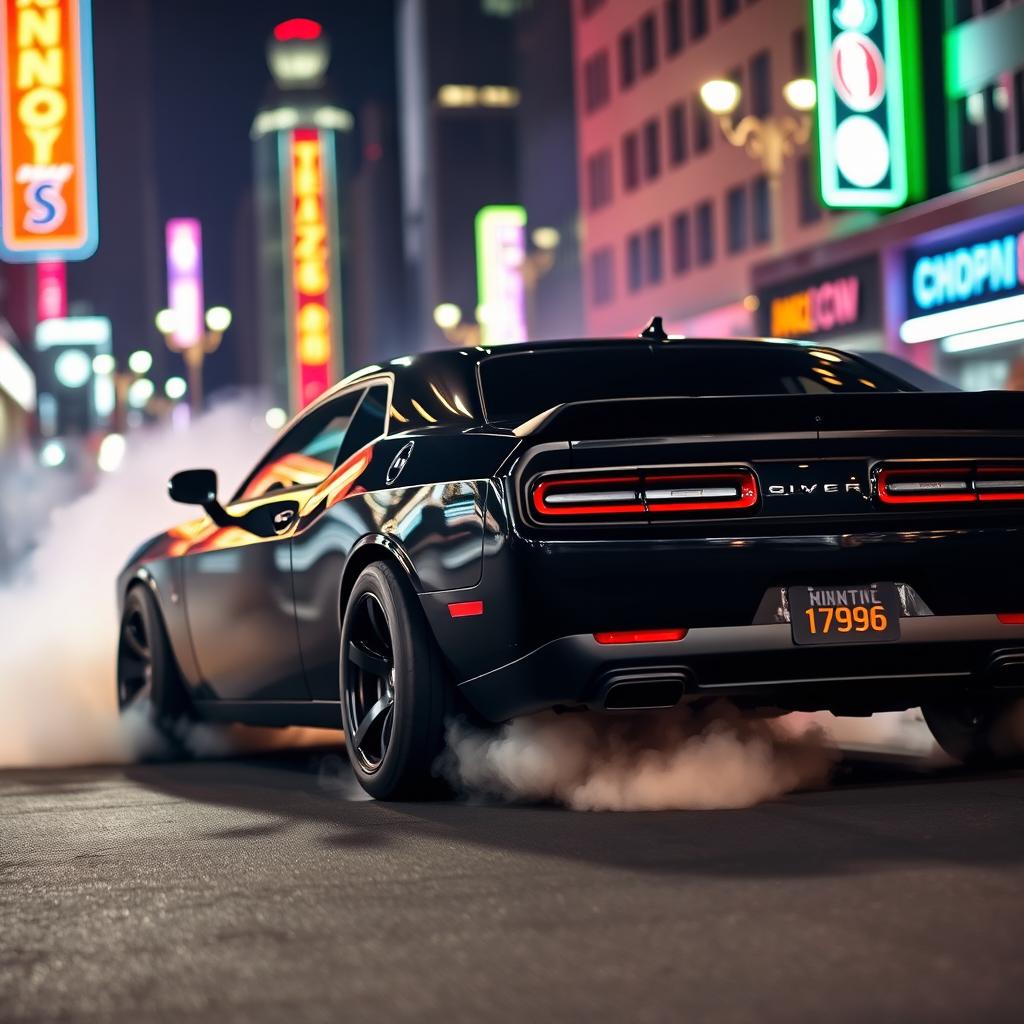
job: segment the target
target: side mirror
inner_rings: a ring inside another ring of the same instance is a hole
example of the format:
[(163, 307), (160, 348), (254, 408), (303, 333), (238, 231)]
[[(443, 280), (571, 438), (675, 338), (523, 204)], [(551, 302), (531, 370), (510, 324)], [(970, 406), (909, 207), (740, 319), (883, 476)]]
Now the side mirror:
[(171, 477), (168, 488), (171, 500), (179, 503), (202, 506), (205, 510), (208, 506), (217, 504), (217, 476), (215, 471), (208, 469), (195, 469), (178, 472)]

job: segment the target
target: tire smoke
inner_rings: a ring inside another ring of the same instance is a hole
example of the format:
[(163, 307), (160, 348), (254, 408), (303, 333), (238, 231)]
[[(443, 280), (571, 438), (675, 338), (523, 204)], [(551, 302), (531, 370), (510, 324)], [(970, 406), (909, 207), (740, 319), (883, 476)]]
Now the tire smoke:
[[(227, 488), (239, 480), (271, 438), (256, 404), (238, 399), (214, 408), (182, 431), (163, 426), (129, 434), (124, 461), (116, 471), (102, 474), (91, 492), (60, 503), (66, 488), (58, 485), (51, 470), (21, 471), (17, 478), (6, 474), (3, 485), (9, 506), (18, 508), (17, 496), (7, 489), (16, 481), (21, 494), (22, 534), (32, 534), (36, 546), (20, 561), (0, 587), (0, 767), (55, 766), (95, 763), (119, 763), (162, 754), (162, 742), (141, 711), (118, 716), (115, 692), (115, 664), (118, 629), (114, 585), (117, 572), (138, 543), (189, 515), (167, 499), (166, 482), (173, 471), (191, 466), (216, 467)], [(219, 756), (237, 749), (235, 733), (200, 725), (185, 739), (198, 753)], [(281, 730), (272, 730), (275, 742), (282, 742)]]
[(517, 720), (494, 732), (480, 731), (459, 720), (448, 729), (448, 750), (440, 768), (452, 784), (466, 793), (514, 801), (554, 801), (576, 810), (635, 811), (742, 808), (779, 797), (794, 790), (825, 786), (840, 754), (823, 729), (812, 721), (787, 718), (770, 719), (741, 714), (733, 705), (721, 703), (695, 713), (685, 707), (639, 714), (543, 714)]

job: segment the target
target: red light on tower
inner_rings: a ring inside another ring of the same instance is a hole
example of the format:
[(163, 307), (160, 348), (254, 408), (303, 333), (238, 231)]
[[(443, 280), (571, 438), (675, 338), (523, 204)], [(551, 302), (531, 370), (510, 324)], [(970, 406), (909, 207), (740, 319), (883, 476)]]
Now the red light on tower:
[(318, 39), (322, 33), (322, 28), (320, 24), (310, 19), (302, 18), (294, 18), (278, 24), (274, 29), (274, 37), (279, 41), (284, 42), (296, 40), (307, 41)]

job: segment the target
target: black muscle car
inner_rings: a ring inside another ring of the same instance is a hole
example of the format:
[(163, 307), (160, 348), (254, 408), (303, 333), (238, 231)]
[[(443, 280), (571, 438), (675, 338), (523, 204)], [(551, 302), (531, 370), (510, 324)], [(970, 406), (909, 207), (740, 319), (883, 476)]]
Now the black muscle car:
[(212, 470), (179, 472), (169, 483), (172, 499), (201, 506), (205, 514), (147, 542), (131, 559), (117, 581), (123, 615), (117, 668), (120, 705), (146, 700), (156, 721), (166, 726), (180, 718), (344, 727), (352, 766), (365, 789), (381, 799), (430, 792), (447, 720), (462, 712), (493, 723), (544, 709), (606, 713), (726, 698), (747, 708), (812, 710), (859, 715), (920, 705), (940, 744), (960, 759), (1004, 753), (1007, 715), (1024, 690), (1024, 395), (926, 391), (920, 376), (823, 346), (760, 340), (662, 340), (655, 335), (633, 340), (561, 342), (425, 353), (353, 374), (296, 417), (224, 505)]

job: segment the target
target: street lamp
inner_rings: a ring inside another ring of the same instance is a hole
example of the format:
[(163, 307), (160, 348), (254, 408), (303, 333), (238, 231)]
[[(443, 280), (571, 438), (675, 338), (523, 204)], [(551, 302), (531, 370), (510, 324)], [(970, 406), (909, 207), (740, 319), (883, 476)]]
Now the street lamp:
[(216, 351), (232, 321), (231, 311), (225, 306), (213, 306), (205, 312), (205, 330), (194, 344), (181, 346), (175, 340), (176, 315), (174, 309), (162, 309), (156, 314), (155, 325), (170, 350), (183, 356), (188, 371), (188, 391), (193, 412), (200, 411), (203, 399), (202, 382), (203, 363), (206, 357)]
[(809, 140), (812, 127), (811, 112), (816, 104), (816, 87), (812, 79), (798, 78), (786, 83), (782, 90), (783, 97), (792, 112), (778, 116), (760, 117), (748, 115), (733, 124), (733, 115), (741, 99), (741, 88), (734, 82), (722, 79), (709, 80), (700, 89), (701, 99), (708, 111), (717, 117), (722, 133), (731, 145), (744, 149), (751, 158), (760, 162), (769, 185), (773, 251), (779, 251), (781, 238), (781, 176), (786, 158), (793, 154), (795, 147), (803, 145)]

